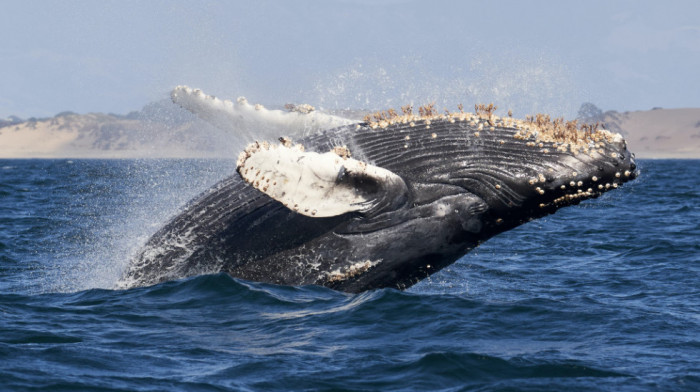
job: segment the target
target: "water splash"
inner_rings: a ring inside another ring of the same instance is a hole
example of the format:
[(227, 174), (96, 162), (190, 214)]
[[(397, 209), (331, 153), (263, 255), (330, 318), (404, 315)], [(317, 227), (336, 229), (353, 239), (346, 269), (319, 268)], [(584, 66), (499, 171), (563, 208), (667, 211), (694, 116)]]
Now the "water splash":
[(496, 55), (488, 53), (464, 57), (454, 65), (440, 64), (439, 60), (417, 55), (404, 55), (391, 64), (382, 63), (371, 59), (356, 59), (354, 63), (322, 77), (307, 94), (309, 100), (325, 108), (363, 109), (369, 111), (401, 106), (407, 104), (420, 105), (435, 101), (437, 107), (455, 111), (458, 103), (463, 103), (467, 108), (476, 103), (495, 102), (504, 114), (509, 108), (519, 117), (540, 112), (573, 118), (582, 99), (580, 89), (575, 85), (572, 71), (559, 59), (554, 56), (543, 54), (525, 54), (512, 51)]
[[(35, 279), (26, 283), (30, 292), (71, 292), (96, 288), (113, 288), (133, 256), (152, 234), (156, 231), (190, 199), (217, 181), (233, 172), (235, 164), (234, 160), (219, 160), (167, 159), (163, 160), (77, 160), (71, 166), (62, 160), (44, 162), (47, 176), (59, 178), (55, 184), (33, 190), (37, 193), (58, 193), (64, 196), (61, 200), (49, 200), (45, 202), (47, 211), (42, 213), (48, 221), (61, 222), (61, 227), (42, 227), (39, 222), (33, 230), (60, 233), (54, 235), (48, 234), (43, 241), (35, 246), (38, 262), (35, 268)], [(68, 190), (62, 183), (72, 184)]]

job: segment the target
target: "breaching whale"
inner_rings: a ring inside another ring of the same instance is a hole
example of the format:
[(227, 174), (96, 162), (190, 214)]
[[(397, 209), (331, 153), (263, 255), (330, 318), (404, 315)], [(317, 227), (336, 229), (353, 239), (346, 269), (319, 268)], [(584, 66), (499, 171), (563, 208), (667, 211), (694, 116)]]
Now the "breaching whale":
[[(295, 107), (288, 111), (267, 109), (240, 99), (236, 102), (224, 101), (182, 86), (172, 92), (173, 101), (215, 125), (226, 127), (246, 120), (268, 131), (263, 140), (253, 142), (238, 156), (237, 171), (198, 196), (150, 238), (131, 263), (118, 285), (122, 288), (147, 285), (195, 275), (224, 272), (241, 279), (285, 285), (320, 285), (350, 293), (385, 287), (405, 289), (448, 266), (485, 240), (512, 228), (616, 188), (637, 176), (634, 158), (620, 134), (540, 115), (520, 120), (495, 115), (493, 106), (477, 105), (474, 113), (466, 113), (460, 105), (459, 111), (438, 113), (433, 105), (421, 106), (416, 114), (410, 106), (366, 116), (361, 122), (312, 111), (310, 107)], [(289, 127), (305, 128), (305, 136), (295, 140), (282, 136)]]

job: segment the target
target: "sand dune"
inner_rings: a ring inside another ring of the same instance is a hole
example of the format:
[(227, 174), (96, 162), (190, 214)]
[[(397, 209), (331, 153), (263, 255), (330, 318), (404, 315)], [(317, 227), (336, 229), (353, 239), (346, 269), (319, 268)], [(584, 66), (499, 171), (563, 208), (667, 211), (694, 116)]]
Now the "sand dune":
[(231, 137), (201, 121), (189, 121), (179, 122), (136, 119), (120, 116), (91, 113), (83, 115), (74, 114), (64, 115), (42, 120), (29, 121), (8, 125), (0, 128), (0, 158), (157, 158), (210, 157), (217, 158), (238, 156)]

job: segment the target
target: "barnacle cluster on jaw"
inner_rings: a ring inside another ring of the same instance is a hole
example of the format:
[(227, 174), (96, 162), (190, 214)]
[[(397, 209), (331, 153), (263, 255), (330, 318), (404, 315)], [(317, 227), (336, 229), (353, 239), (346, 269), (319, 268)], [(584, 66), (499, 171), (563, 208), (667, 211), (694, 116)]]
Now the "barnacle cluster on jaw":
[[(563, 184), (557, 189), (552, 190), (566, 193), (548, 202), (539, 204), (539, 208), (556, 207), (560, 207), (585, 200), (590, 198), (594, 198), (611, 189), (616, 189), (634, 173), (627, 170), (623, 172), (616, 172), (612, 181), (604, 183), (600, 182), (601, 179), (594, 175), (583, 180), (578, 178), (578, 173), (574, 172), (572, 174), (571, 181), (567, 184)], [(529, 183), (532, 185), (536, 184), (542, 177), (541, 173), (539, 179), (530, 179)], [(542, 195), (546, 192), (539, 187), (534, 190)]]
[[(564, 205), (568, 205), (573, 203), (577, 201), (580, 201), (599, 196), (603, 192), (594, 190), (591, 188), (586, 189), (588, 190), (577, 189), (576, 193), (568, 193), (555, 199), (549, 203), (541, 203), (539, 208), (545, 208), (551, 206), (559, 207)], [(614, 188), (618, 187), (618, 183), (614, 183)], [(610, 188), (610, 184), (606, 184), (608, 188)]]
[(379, 263), (381, 260), (373, 262), (369, 260), (364, 261), (355, 263), (346, 267), (342, 268), (326, 273), (326, 277), (329, 282), (334, 282), (343, 281), (354, 277), (360, 275)]
[[(463, 105), (459, 103), (457, 112), (451, 112), (446, 108), (442, 114), (437, 110), (434, 103), (418, 107), (418, 114), (415, 114), (411, 105), (402, 106), (400, 115), (394, 108), (369, 114), (364, 117), (365, 124), (372, 129), (385, 128), (395, 124), (407, 124), (414, 127), (418, 121), (422, 121), (426, 129), (430, 129), (431, 121), (445, 120), (450, 122), (463, 121), (476, 128), (475, 137), (479, 136), (482, 130), (494, 131), (496, 127), (514, 129), (513, 138), (526, 141), (527, 146), (537, 148), (544, 153), (552, 151), (579, 153), (605, 155), (605, 145), (614, 142), (619, 135), (600, 128), (600, 124), (591, 125), (584, 123), (580, 123), (576, 120), (566, 121), (562, 118), (553, 118), (545, 114), (538, 114), (521, 119), (514, 119), (510, 110), (507, 117), (500, 117), (494, 114), (498, 107), (493, 104), (475, 104), (473, 113), (465, 112)], [(612, 152), (611, 156), (616, 159), (616, 153)]]
[(398, 124), (407, 124), (414, 127), (418, 121), (422, 121), (426, 129), (430, 129), (431, 121), (445, 120), (453, 123), (457, 121), (464, 121), (483, 130), (485, 122), (491, 131), (496, 126), (503, 126), (507, 127), (512, 126), (509, 120), (504, 120), (498, 123), (496, 121), (497, 117), (493, 112), (498, 108), (492, 104), (486, 105), (475, 105), (475, 113), (471, 113), (465, 112), (462, 103), (458, 107), (458, 112), (451, 112), (445, 108), (443, 113), (436, 109), (435, 102), (418, 107), (416, 114), (412, 105), (401, 106), (401, 115), (395, 109), (390, 109), (369, 114), (364, 117), (364, 121), (367, 126), (373, 129), (380, 128), (386, 128), (391, 125)]
[[(574, 155), (581, 153), (592, 155), (596, 153), (601, 155), (605, 155), (605, 146), (617, 140), (622, 136), (603, 129), (598, 129), (600, 124), (591, 125), (583, 123), (579, 124), (577, 120), (566, 121), (562, 118), (552, 119), (549, 115), (539, 114), (533, 116), (527, 116), (525, 120), (515, 120), (516, 133), (512, 137), (522, 140), (529, 140), (526, 144), (531, 147), (540, 147), (544, 153), (549, 152), (549, 146), (560, 152), (569, 152)], [(612, 152), (611, 157), (616, 158), (618, 153)]]

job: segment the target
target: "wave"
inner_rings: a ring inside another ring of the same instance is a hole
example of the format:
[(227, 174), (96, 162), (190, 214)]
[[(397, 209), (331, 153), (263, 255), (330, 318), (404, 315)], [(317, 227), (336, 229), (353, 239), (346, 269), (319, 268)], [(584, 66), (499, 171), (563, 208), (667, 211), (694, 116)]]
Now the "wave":
[[(647, 161), (646, 182), (633, 183), (624, 197), (566, 210), (544, 224), (532, 222), (481, 245), (476, 252), (405, 292), (387, 289), (351, 295), (316, 286), (288, 287), (242, 281), (220, 273), (126, 290), (103, 289), (113, 285), (129, 252), (181, 204), (231, 168), (227, 164), (204, 162), (75, 161), (71, 166), (58, 161), (12, 162), (19, 169), (2, 172), (9, 193), (0, 204), (0, 327), (0, 388), (11, 390), (426, 390), (700, 390), (698, 292), (698, 209), (677, 208), (698, 199), (690, 194), (672, 196), (661, 191), (698, 179), (699, 163)], [(693, 176), (668, 177), (681, 166), (693, 166)], [(60, 179), (43, 187), (31, 185), (47, 174)]]
[[(97, 376), (137, 388), (148, 380), (150, 387), (172, 385), (179, 389), (198, 387), (272, 389), (343, 389), (422, 390), (480, 388), (494, 385), (536, 387), (571, 384), (570, 379), (588, 388), (601, 382), (617, 385), (639, 382), (634, 377), (580, 360), (561, 350), (562, 343), (546, 342), (558, 328), (553, 319), (566, 320), (552, 301), (529, 301), (507, 304), (495, 304), (449, 295), (427, 295), (386, 289), (351, 295), (316, 286), (290, 287), (240, 281), (222, 273), (121, 291), (96, 289), (70, 294), (0, 295), (0, 303), (12, 314), (0, 330), (0, 356), (13, 356), (15, 363), (29, 369), (37, 360), (17, 353), (28, 348), (40, 361), (72, 367), (81, 381), (61, 380), (75, 386), (97, 385)], [(525, 345), (508, 331), (518, 324), (532, 323), (532, 344), (544, 337), (540, 345)], [(14, 373), (15, 377), (30, 383), (38, 377), (34, 375)], [(108, 357), (109, 347), (119, 347), (119, 356)], [(19, 328), (23, 320), (33, 320), (31, 328)], [(138, 355), (140, 366), (134, 367), (132, 355)]]

